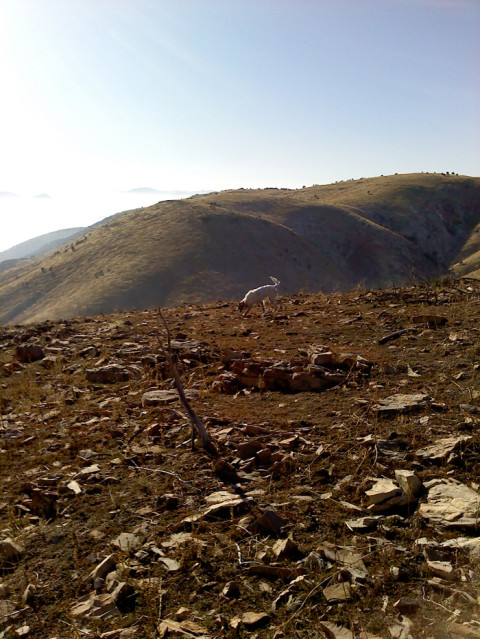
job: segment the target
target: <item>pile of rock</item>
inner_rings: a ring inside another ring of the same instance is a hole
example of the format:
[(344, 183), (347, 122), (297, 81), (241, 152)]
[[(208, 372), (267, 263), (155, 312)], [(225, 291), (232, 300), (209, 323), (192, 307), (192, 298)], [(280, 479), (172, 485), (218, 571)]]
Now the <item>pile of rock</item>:
[(345, 383), (347, 380), (370, 374), (373, 363), (359, 355), (353, 354), (336, 354), (326, 347), (318, 346), (312, 346), (307, 349), (302, 349), (300, 356), (289, 361), (281, 360), (260, 360), (247, 357), (231, 358), (224, 368), (230, 369), (221, 373), (212, 387), (219, 392), (233, 394), (244, 388), (262, 389), (286, 393), (311, 392), (318, 392)]

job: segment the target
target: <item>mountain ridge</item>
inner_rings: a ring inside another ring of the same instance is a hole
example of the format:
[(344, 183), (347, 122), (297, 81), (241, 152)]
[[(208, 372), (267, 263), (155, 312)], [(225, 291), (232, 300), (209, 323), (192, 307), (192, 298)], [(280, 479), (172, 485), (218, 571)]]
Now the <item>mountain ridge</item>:
[(32, 257), (39, 256), (62, 245), (70, 239), (72, 239), (84, 231), (86, 227), (73, 227), (50, 232), (40, 235), (15, 245), (5, 250), (0, 252), (0, 263), (7, 260), (22, 259)]
[(0, 274), (2, 293), (2, 322), (27, 322), (132, 309), (240, 298), (250, 288), (266, 283), (270, 273), (281, 279), (281, 293), (348, 291), (355, 287), (380, 288), (445, 275), (452, 271), (459, 275), (480, 276), (480, 256), (478, 238), (480, 234), (480, 178), (434, 174), (409, 174), (371, 178), (300, 189), (240, 189), (197, 195), (188, 199), (166, 201), (118, 216), (89, 230), (71, 246)]

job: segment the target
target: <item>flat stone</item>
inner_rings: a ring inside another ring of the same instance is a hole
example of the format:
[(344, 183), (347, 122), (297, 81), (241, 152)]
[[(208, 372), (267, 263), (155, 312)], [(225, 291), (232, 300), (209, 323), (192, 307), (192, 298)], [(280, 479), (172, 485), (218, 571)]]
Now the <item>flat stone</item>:
[(455, 570), (451, 563), (446, 561), (433, 561), (427, 560), (427, 566), (432, 574), (435, 576), (448, 581), (456, 581), (460, 579), (460, 574), (458, 570)]
[(236, 495), (226, 490), (220, 490), (210, 494), (205, 497), (205, 501), (210, 504), (216, 504), (229, 503), (233, 500), (240, 498)]
[(458, 549), (464, 549), (470, 553), (474, 557), (480, 560), (480, 537), (458, 537), (460, 538), (450, 539), (445, 541), (441, 543), (442, 547)]
[[(177, 389), (169, 389), (167, 390), (157, 390), (145, 392), (142, 397), (142, 407), (164, 405), (180, 400)], [(193, 391), (185, 390), (186, 397), (190, 400), (196, 398), (197, 394)]]
[(133, 533), (129, 533), (123, 532), (115, 538), (112, 542), (113, 545), (117, 547), (121, 550), (125, 552), (131, 552), (137, 549), (141, 546), (142, 542), (140, 538)]
[(411, 632), (412, 621), (407, 617), (405, 616), (400, 619), (402, 620), (387, 628), (392, 638), (393, 639), (413, 639)]
[(451, 437), (439, 439), (435, 443), (431, 445), (416, 451), (417, 456), (427, 461), (434, 462), (440, 462), (445, 460), (453, 453), (460, 449), (468, 441), (472, 440), (472, 436), (464, 435), (463, 436)]
[(177, 621), (169, 618), (161, 621), (157, 629), (161, 639), (165, 637), (181, 637), (202, 639), (210, 636), (207, 631), (207, 629), (194, 622), (186, 620), (182, 621)]
[(420, 504), (418, 511), (419, 515), (431, 523), (446, 527), (457, 528), (477, 529), (480, 515), (480, 493), (453, 479), (439, 479), (436, 483), (430, 485), (426, 502)]
[(158, 559), (158, 563), (164, 567), (169, 572), (174, 572), (180, 569), (180, 565), (179, 562), (174, 559), (173, 559), (166, 557), (159, 557)]
[(229, 499), (220, 501), (217, 503), (212, 503), (209, 507), (202, 511), (193, 515), (187, 517), (183, 519), (183, 522), (188, 523), (193, 523), (206, 518), (213, 517), (227, 517), (233, 512), (238, 512), (239, 510), (243, 510), (250, 505), (251, 500), (245, 498), (241, 496), (236, 496), (229, 494)]
[(378, 526), (384, 519), (384, 516), (380, 515), (373, 515), (371, 516), (362, 517), (354, 519), (345, 520), (345, 523), (349, 529), (353, 532), (365, 532), (375, 530)]
[(243, 442), (237, 446), (236, 454), (240, 459), (245, 460), (255, 456), (264, 446), (264, 444), (258, 441), (253, 440), (251, 441)]
[(94, 464), (87, 467), (85, 467), (75, 475), (75, 478), (82, 477), (86, 477), (100, 472), (100, 468), (101, 467), (96, 464)]
[(345, 566), (354, 568), (362, 573), (366, 576), (368, 575), (368, 571), (363, 561), (361, 553), (357, 552), (354, 547), (338, 546), (326, 542), (320, 546), (318, 550), (324, 558), (333, 563), (339, 563)]
[(423, 409), (432, 402), (432, 398), (426, 394), (396, 394), (379, 401), (373, 408), (379, 415), (386, 415), (390, 414), (410, 412)]
[(110, 365), (88, 368), (85, 371), (86, 379), (91, 382), (96, 383), (112, 383), (128, 381), (130, 379), (134, 376), (129, 368), (118, 364), (108, 364)]
[(351, 595), (351, 590), (349, 582), (341, 582), (327, 587), (323, 589), (323, 594), (326, 598), (327, 602), (331, 604), (344, 602), (350, 599)]
[(270, 615), (264, 612), (257, 613), (255, 612), (246, 612), (241, 616), (241, 621), (245, 627), (249, 629), (253, 629), (261, 626), (267, 624), (270, 620)]
[(95, 593), (91, 593), (84, 596), (71, 606), (70, 612), (73, 617), (94, 617), (102, 619), (108, 619), (119, 616), (119, 612), (110, 593), (106, 593), (98, 595)]
[(370, 490), (366, 491), (366, 494), (370, 502), (369, 509), (375, 511), (383, 511), (398, 506), (406, 505), (412, 499), (407, 495), (406, 495), (397, 483), (389, 479), (378, 479)]
[(319, 352), (312, 349), (309, 353), (309, 357), (311, 365), (322, 366), (332, 366), (334, 362), (335, 357), (333, 352), (327, 351)]
[(68, 488), (73, 491), (77, 495), (82, 493), (82, 489), (80, 485), (77, 481), (73, 480), (67, 484), (67, 486)]

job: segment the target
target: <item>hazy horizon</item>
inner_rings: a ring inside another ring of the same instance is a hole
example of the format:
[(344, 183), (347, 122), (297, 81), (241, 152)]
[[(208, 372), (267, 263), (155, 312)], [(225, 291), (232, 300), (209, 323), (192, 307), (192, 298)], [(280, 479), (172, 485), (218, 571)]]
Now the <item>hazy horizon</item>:
[[(0, 236), (0, 253), (17, 245), (41, 235), (66, 228), (87, 227), (113, 214), (132, 209), (150, 206), (164, 200), (180, 199), (196, 193), (187, 191), (182, 196), (179, 191), (159, 191), (153, 188), (151, 192), (140, 192), (146, 188), (151, 189), (151, 187), (136, 187), (141, 190), (134, 189), (124, 192), (70, 193), (66, 192), (55, 195), (46, 194), (33, 196), (19, 194), (5, 195), (0, 194), (0, 206), (5, 217), (20, 217), (27, 212), (37, 223), (31, 225), (31, 230), (24, 228), (12, 228), (11, 232)], [(21, 238), (16, 242), (15, 237)]]
[(86, 226), (116, 212), (155, 203), (158, 199), (145, 200), (124, 192), (145, 186), (166, 192), (301, 186), (398, 173), (448, 172), (480, 176), (480, 77), (480, 3), (476, 0), (283, 0), (201, 0), (115, 0), (48, 0), (2, 0), (0, 7), (0, 71), (4, 96), (0, 104), (0, 193), (18, 193), (21, 197), (0, 197), (2, 220), (0, 250), (61, 227)]

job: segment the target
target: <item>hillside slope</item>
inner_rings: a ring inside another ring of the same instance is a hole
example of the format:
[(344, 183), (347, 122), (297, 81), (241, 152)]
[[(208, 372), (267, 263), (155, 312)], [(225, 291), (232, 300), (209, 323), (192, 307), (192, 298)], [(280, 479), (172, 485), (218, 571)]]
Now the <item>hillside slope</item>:
[(115, 218), (93, 229), (71, 246), (0, 274), (2, 322), (26, 322), (190, 302), (199, 303), (220, 299), (237, 299), (248, 289), (267, 282), (270, 273), (282, 280), (281, 292), (349, 290), (356, 286), (385, 287), (446, 274), (451, 266), (463, 275), (474, 274), (479, 267), (475, 257), (480, 221), (480, 179), (461, 176), (412, 174), (365, 179), (297, 190), (277, 189), (224, 191), (177, 201), (168, 201)]
[(4, 261), (10, 260), (27, 258), (42, 255), (62, 245), (66, 242), (74, 238), (84, 231), (86, 227), (75, 227), (73, 228), (63, 229), (41, 235), (16, 245), (4, 251), (0, 252), (0, 263)]

